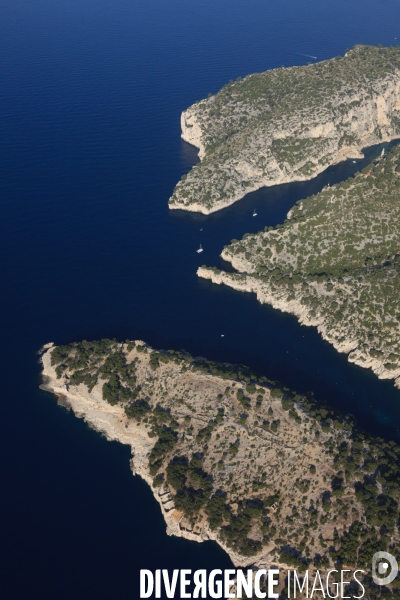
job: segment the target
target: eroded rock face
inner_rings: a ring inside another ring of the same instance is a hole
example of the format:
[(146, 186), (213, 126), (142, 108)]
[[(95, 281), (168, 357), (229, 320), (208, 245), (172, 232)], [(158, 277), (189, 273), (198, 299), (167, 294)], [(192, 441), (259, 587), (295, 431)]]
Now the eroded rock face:
[(169, 202), (170, 209), (181, 209), (209, 214), (230, 205), (248, 193), (262, 187), (311, 179), (330, 166), (348, 158), (360, 158), (364, 147), (400, 137), (400, 49), (358, 46), (342, 57), (302, 67), (283, 68), (252, 75), (227, 85), (218, 94), (195, 104), (182, 113), (182, 139), (199, 148), (200, 162), (177, 185)]
[(295, 315), (302, 324), (315, 326), (324, 339), (328, 341), (339, 351), (348, 354), (349, 361), (370, 369), (381, 379), (392, 379), (400, 388), (400, 313), (398, 307), (398, 293), (400, 285), (400, 146), (396, 145), (388, 154), (382, 155), (348, 180), (331, 187), (327, 186), (319, 193), (296, 203), (289, 212), (286, 222), (274, 228), (270, 226), (255, 234), (245, 234), (241, 240), (234, 240), (222, 250), (222, 259), (230, 262), (237, 272), (227, 273), (214, 268), (199, 268), (198, 275), (219, 284), (223, 283), (237, 290), (254, 292), (260, 302), (270, 304), (275, 308)]
[[(275, 564), (291, 566), (293, 557), (308, 568), (332, 565), (338, 556), (347, 564), (363, 566), (355, 555), (367, 536), (378, 536), (384, 550), (391, 543), (398, 543), (399, 458), (400, 448), (395, 444), (364, 436), (355, 426), (349, 415), (339, 415), (328, 407), (315, 402), (310, 395), (300, 395), (264, 377), (258, 377), (243, 366), (217, 363), (179, 351), (156, 351), (140, 341), (119, 344), (114, 339), (47, 347), (42, 354), (44, 389), (59, 396), (62, 404), (107, 438), (130, 446), (132, 451), (132, 470), (149, 484), (164, 516), (168, 533), (201, 542), (212, 538), (227, 551), (236, 566)], [(355, 538), (350, 553), (346, 538), (355, 521), (360, 523), (360, 539)], [(362, 487), (364, 473), (368, 473), (368, 485)]]
[[(400, 368), (392, 371), (384, 367), (388, 357), (378, 358), (372, 358), (364, 348), (360, 348), (360, 340), (354, 335), (354, 331), (347, 331), (347, 336), (343, 334), (343, 327), (331, 328), (322, 317), (311, 314), (309, 309), (300, 303), (301, 294), (299, 290), (298, 296), (288, 300), (288, 296), (285, 290), (280, 291), (272, 290), (270, 286), (255, 277), (216, 271), (208, 268), (200, 267), (197, 272), (198, 276), (211, 281), (216, 284), (223, 284), (237, 291), (241, 291), (255, 293), (258, 301), (263, 304), (270, 304), (273, 308), (296, 316), (301, 325), (316, 327), (322, 338), (332, 344), (337, 351), (348, 355), (348, 361), (372, 370), (379, 379), (393, 379), (396, 387), (400, 388)], [(229, 260), (228, 255), (223, 255), (224, 260)]]

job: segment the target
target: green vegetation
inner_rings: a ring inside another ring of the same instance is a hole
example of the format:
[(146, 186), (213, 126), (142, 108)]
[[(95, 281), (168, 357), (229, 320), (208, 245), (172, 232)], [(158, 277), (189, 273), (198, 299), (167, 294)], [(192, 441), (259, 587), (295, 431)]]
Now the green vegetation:
[[(184, 352), (156, 351), (144, 345), (118, 344), (114, 339), (101, 342), (74, 344), (53, 349), (51, 363), (71, 386), (75, 373), (98, 378), (103, 384), (103, 397), (108, 403), (121, 405), (120, 422), (134, 435), (138, 425), (149, 436), (148, 467), (155, 488), (164, 494), (168, 492), (176, 510), (181, 512), (190, 527), (203, 527), (206, 520), (210, 529), (228, 548), (244, 557), (260, 555), (266, 551), (271, 558), (302, 569), (334, 564), (367, 567), (376, 548), (399, 553), (400, 448), (397, 444), (370, 436), (357, 429), (351, 417), (333, 410), (327, 404), (317, 403), (311, 394), (301, 395), (265, 377), (259, 377), (243, 366), (220, 364), (193, 357)], [(332, 521), (339, 525), (333, 537), (325, 532)]]
[[(200, 132), (197, 142), (203, 146), (203, 159), (177, 185), (170, 200), (170, 207), (201, 211), (207, 213), (223, 208), (251, 191), (266, 185), (313, 177), (335, 162), (342, 153), (352, 147), (352, 155), (366, 143), (371, 145), (389, 137), (393, 139), (400, 136), (400, 116), (383, 102), (379, 106), (386, 114), (378, 119), (376, 97), (390, 97), (394, 93), (400, 67), (400, 50), (399, 46), (387, 48), (363, 46), (356, 46), (344, 56), (300, 67), (282, 68), (254, 74), (226, 85), (216, 94), (195, 104), (183, 113), (184, 124), (183, 129), (191, 134), (193, 125)], [(376, 127), (371, 130), (372, 121)]]
[(140, 421), (145, 416), (146, 416), (151, 409), (149, 403), (142, 399), (131, 403), (125, 407), (125, 413), (129, 419), (134, 419)]
[[(352, 351), (351, 359), (362, 366), (373, 368), (381, 376), (394, 379), (400, 375), (400, 312), (398, 301), (400, 280), (400, 147), (396, 146), (387, 154), (379, 158), (352, 178), (297, 203), (290, 212), (290, 219), (274, 228), (270, 227), (256, 234), (246, 234), (241, 241), (235, 241), (225, 248), (223, 254), (242, 274), (224, 274), (224, 282), (250, 278), (271, 301), (277, 301), (309, 324), (319, 325), (323, 335), (340, 350)], [(286, 399), (283, 403), (286, 410), (290, 407)]]
[(135, 398), (137, 394), (135, 386), (134, 364), (127, 366), (125, 355), (122, 351), (122, 344), (118, 344), (115, 340), (104, 339), (99, 342), (89, 342), (85, 341), (55, 348), (51, 356), (52, 365), (56, 367), (56, 375), (60, 378), (66, 369), (70, 370), (69, 384), (78, 385), (82, 383), (88, 387), (89, 391), (92, 391), (99, 378), (106, 379), (107, 383), (103, 387), (103, 397), (112, 405)]

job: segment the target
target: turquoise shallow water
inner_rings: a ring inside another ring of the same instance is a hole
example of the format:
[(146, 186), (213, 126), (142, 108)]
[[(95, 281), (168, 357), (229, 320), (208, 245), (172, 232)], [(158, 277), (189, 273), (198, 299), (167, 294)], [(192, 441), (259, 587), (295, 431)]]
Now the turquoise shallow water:
[[(0, 588), (6, 599), (134, 598), (138, 596), (138, 568), (215, 568), (230, 565), (228, 557), (213, 543), (200, 545), (167, 537), (158, 508), (145, 484), (130, 474), (128, 449), (106, 441), (56, 405), (52, 398), (38, 390), (39, 374), (36, 351), (43, 343), (107, 337), (142, 338), (157, 347), (182, 348), (211, 358), (243, 363), (301, 390), (315, 389), (316, 395), (356, 414), (367, 429), (388, 437), (397, 436), (400, 413), (400, 393), (370, 373), (352, 365), (320, 339), (316, 331), (299, 326), (294, 318), (257, 303), (254, 297), (210, 284), (195, 277), (196, 267), (203, 262), (220, 266), (219, 252), (230, 239), (281, 221), (296, 200), (318, 190), (329, 180), (346, 177), (351, 166), (343, 165), (310, 183), (263, 190), (225, 210), (208, 217), (167, 210), (167, 200), (177, 180), (197, 161), (195, 150), (180, 140), (179, 113), (193, 102), (217, 90), (230, 79), (281, 65), (304, 64), (307, 53), (325, 59), (343, 52), (355, 43), (397, 44), (400, 7), (396, 1), (388, 0), (378, 9), (375, 1), (340, 2), (241, 0), (198, 1), (74, 0), (3, 1), (0, 7), (0, 166), (1, 380), (2, 384), (1, 455), (1, 556), (3, 571)], [(200, 256), (194, 251), (201, 242), (205, 250)], [(250, 216), (256, 206), (258, 218)]]

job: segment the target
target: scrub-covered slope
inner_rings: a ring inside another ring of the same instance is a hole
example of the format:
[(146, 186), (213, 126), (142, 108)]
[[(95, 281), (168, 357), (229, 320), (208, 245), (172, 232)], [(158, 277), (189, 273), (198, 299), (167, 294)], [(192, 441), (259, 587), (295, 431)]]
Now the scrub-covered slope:
[(255, 74), (228, 84), (217, 94), (195, 104), (182, 113), (182, 138), (199, 148), (201, 161), (178, 183), (169, 202), (170, 208), (197, 211), (208, 214), (230, 205), (251, 191), (267, 186), (312, 178), (331, 165), (350, 157), (360, 157), (363, 147), (400, 137), (400, 47), (384, 48), (357, 46), (344, 56), (302, 67), (282, 68)]
[(236, 566), (271, 562), (303, 568), (333, 565), (336, 561), (359, 568), (369, 567), (372, 554), (378, 550), (395, 549), (398, 554), (399, 446), (366, 436), (356, 430), (349, 416), (336, 414), (327, 407), (318, 406), (311, 396), (299, 395), (263, 377), (257, 377), (244, 367), (215, 363), (180, 352), (154, 350), (142, 342), (119, 344), (113, 339), (48, 348), (42, 356), (44, 388), (58, 395), (63, 403), (108, 438), (132, 446), (132, 468), (147, 481), (160, 505), (170, 533), (199, 541), (214, 539), (227, 550)]
[(241, 241), (233, 240), (231, 245), (224, 248), (222, 256), (238, 270), (239, 274), (224, 273), (214, 269), (201, 268), (198, 272), (200, 276), (246, 291), (256, 291), (259, 300), (296, 315), (302, 323), (317, 326), (320, 333), (340, 351), (347, 352), (351, 361), (371, 369), (381, 378), (395, 379), (399, 387), (400, 368), (400, 147), (396, 146), (389, 154), (378, 159), (346, 182), (325, 188), (322, 192), (299, 202), (289, 213), (289, 220), (275, 228), (270, 227), (254, 235), (246, 234)]

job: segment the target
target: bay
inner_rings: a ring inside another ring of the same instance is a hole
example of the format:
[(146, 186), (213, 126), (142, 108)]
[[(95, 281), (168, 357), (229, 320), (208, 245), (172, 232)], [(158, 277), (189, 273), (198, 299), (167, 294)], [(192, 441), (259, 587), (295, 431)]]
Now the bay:
[[(231, 562), (214, 543), (198, 544), (167, 537), (159, 509), (146, 485), (129, 471), (129, 449), (108, 442), (55, 404), (54, 399), (38, 390), (40, 372), (36, 352), (43, 343), (107, 337), (140, 338), (157, 347), (182, 349), (211, 358), (246, 364), (301, 391), (315, 390), (316, 396), (354, 413), (366, 429), (389, 438), (399, 436), (400, 394), (389, 382), (381, 382), (371, 373), (353, 365), (322, 341), (315, 330), (299, 326), (294, 318), (257, 303), (256, 299), (196, 278), (196, 268), (203, 263), (222, 267), (219, 252), (232, 238), (281, 222), (295, 201), (319, 190), (327, 181), (348, 176), (351, 164), (340, 165), (312, 182), (262, 190), (227, 209), (209, 216), (169, 211), (166, 203), (176, 182), (197, 160), (196, 150), (180, 140), (180, 114), (183, 109), (236, 77), (284, 65), (305, 64), (308, 53), (322, 60), (340, 54), (356, 43), (396, 45), (400, 8), (395, 0), (386, 0), (379, 10), (372, 0), (282, 2), (227, 0), (214, 1), (60, 0), (3, 0), (0, 7), (0, 225), (2, 418), (0, 422), (1, 464), (1, 592), (8, 599), (137, 598), (139, 568), (226, 568)], [(205, 250), (199, 257), (195, 251), (200, 242)]]

